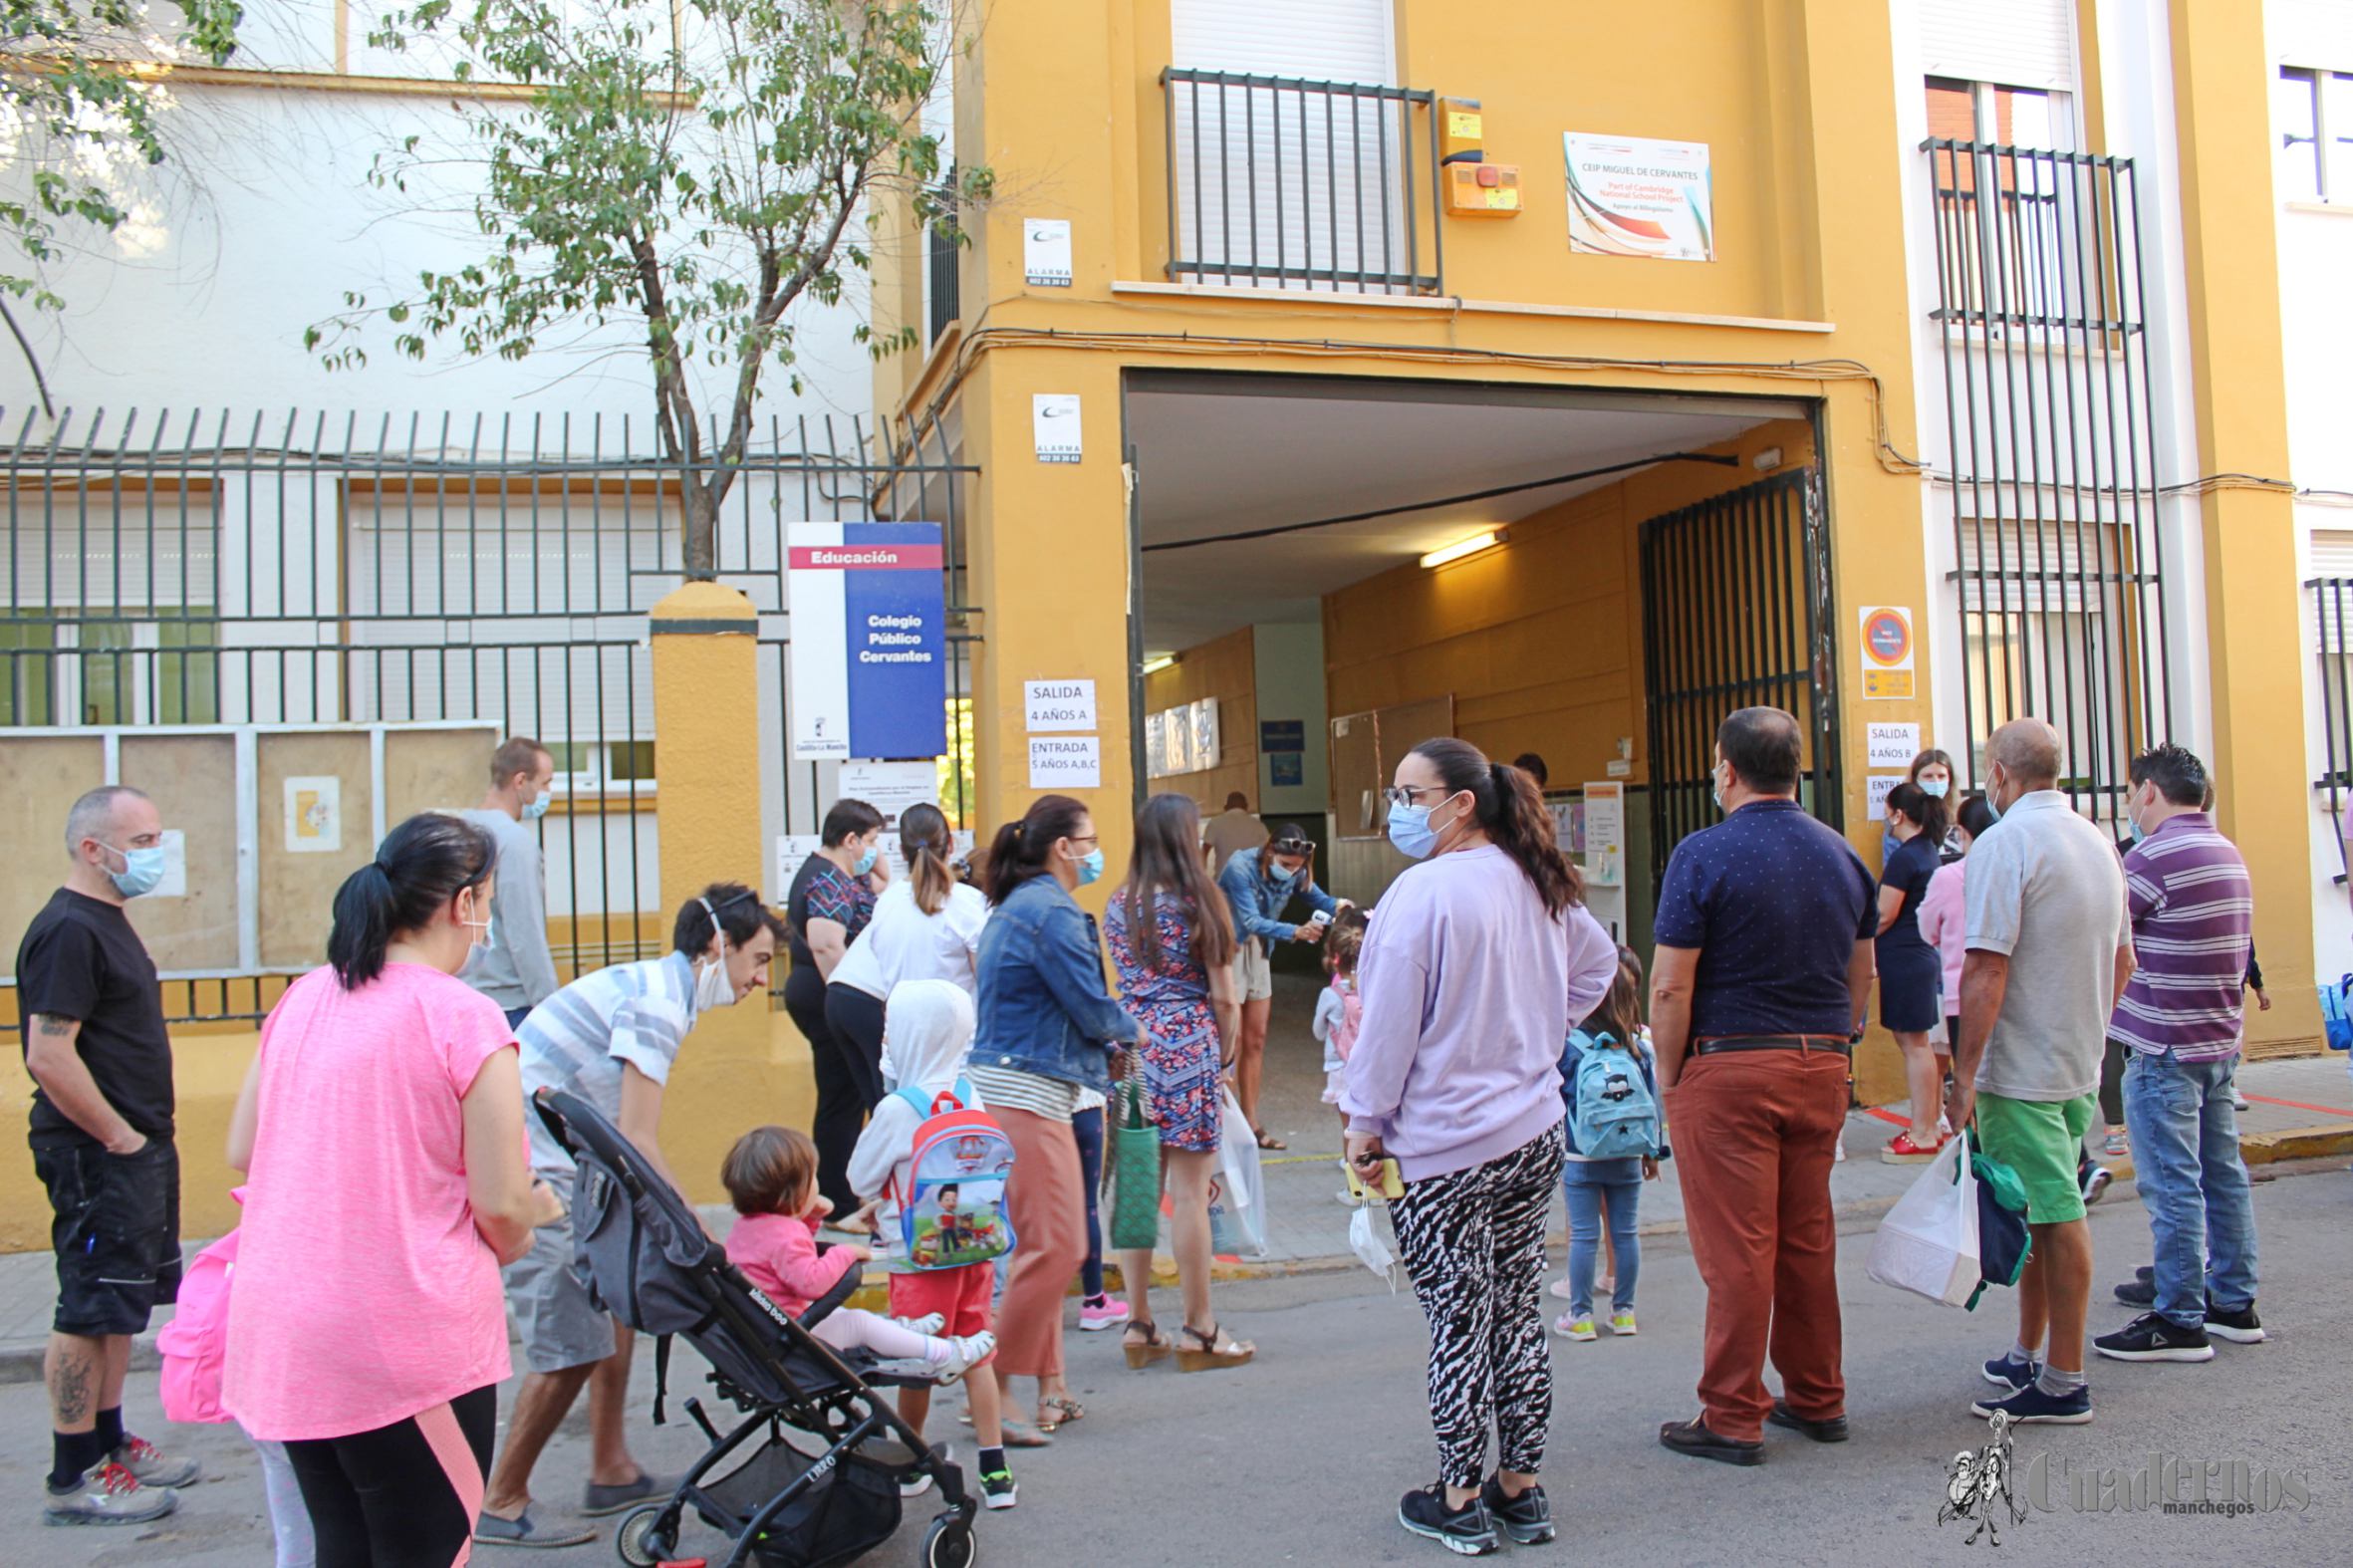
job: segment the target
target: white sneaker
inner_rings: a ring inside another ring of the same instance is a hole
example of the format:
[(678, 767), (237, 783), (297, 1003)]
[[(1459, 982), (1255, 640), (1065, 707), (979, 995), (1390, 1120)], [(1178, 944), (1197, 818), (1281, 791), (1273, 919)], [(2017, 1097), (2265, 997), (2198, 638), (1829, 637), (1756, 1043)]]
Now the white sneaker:
[(1573, 1291), (1570, 1280), (1564, 1276), (1549, 1288), (1549, 1294), (1555, 1298), (1566, 1300), (1573, 1299)]
[(1834, 1146), (1834, 1163), (1842, 1163), (1847, 1159), (1842, 1133), (1837, 1140)]
[(2245, 1112), (2250, 1110), (2251, 1106), (2247, 1098), (2233, 1087), (2231, 1095), (2233, 1107), (2236, 1111)]
[(75, 1484), (62, 1492), (44, 1485), (44, 1523), (52, 1525), (120, 1525), (151, 1522), (175, 1511), (178, 1495), (168, 1488), (143, 1486), (130, 1469), (110, 1458), (86, 1471)]
[[(919, 1497), (929, 1490), (932, 1484), (932, 1475), (927, 1471), (919, 1471), (914, 1476), (899, 1483), (900, 1496), (904, 1499)], [(951, 1445), (943, 1443), (934, 1446), (934, 1451), (943, 1463), (952, 1461), (953, 1450)]]
[(995, 1352), (997, 1337), (989, 1330), (971, 1336), (951, 1338), (948, 1342), (952, 1348), (947, 1361), (937, 1369), (935, 1381), (944, 1385), (958, 1380), (975, 1365)]

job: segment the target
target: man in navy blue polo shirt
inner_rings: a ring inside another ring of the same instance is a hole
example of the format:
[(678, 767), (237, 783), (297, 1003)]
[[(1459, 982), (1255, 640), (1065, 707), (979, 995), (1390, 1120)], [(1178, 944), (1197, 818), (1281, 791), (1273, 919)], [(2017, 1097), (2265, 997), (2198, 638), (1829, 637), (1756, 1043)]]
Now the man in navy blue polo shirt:
[[(1734, 711), (1717, 730), (1713, 787), (1727, 820), (1682, 840), (1670, 860), (1655, 920), (1652, 1025), (1695, 1260), (1708, 1291), (1699, 1418), (1662, 1427), (1662, 1444), (1681, 1452), (1744, 1465), (1762, 1462), (1762, 1426), (1768, 1421), (1824, 1442), (1847, 1438), (1829, 1175), (1848, 1104), (1850, 1054), (1871, 986), (1877, 918), (1874, 879), (1845, 840), (1798, 805), (1801, 735), (1795, 717), (1774, 707)], [(1768, 1345), (1786, 1397), (1772, 1399), (1761, 1378)]]

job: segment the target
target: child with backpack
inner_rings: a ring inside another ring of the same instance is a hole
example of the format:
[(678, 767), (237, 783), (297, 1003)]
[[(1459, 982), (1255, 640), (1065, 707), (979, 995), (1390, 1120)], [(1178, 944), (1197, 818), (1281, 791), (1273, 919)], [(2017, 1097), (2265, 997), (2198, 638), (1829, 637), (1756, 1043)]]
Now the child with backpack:
[[(735, 1143), (722, 1167), (722, 1180), (740, 1217), (726, 1240), (726, 1255), (755, 1287), (796, 1320), (873, 1252), (862, 1244), (838, 1244), (819, 1252), (814, 1226), (831, 1211), (829, 1201), (816, 1191), (817, 1150), (810, 1137), (795, 1130), (768, 1125), (746, 1134)], [(943, 1321), (933, 1316), (903, 1324), (872, 1312), (843, 1306), (835, 1309), (810, 1329), (814, 1337), (836, 1349), (862, 1349), (949, 1383), (994, 1351), (994, 1335), (984, 1331), (966, 1337), (938, 1337)]]
[(1562, 1180), (1570, 1219), (1569, 1306), (1556, 1323), (1556, 1332), (1575, 1342), (1598, 1339), (1593, 1315), (1594, 1263), (1605, 1228), (1612, 1242), (1614, 1265), (1610, 1326), (1615, 1335), (1629, 1337), (1638, 1333), (1633, 1303), (1640, 1262), (1637, 1215), (1642, 1182), (1658, 1177), (1660, 1160), (1670, 1157), (1651, 1041), (1641, 1019), (1642, 966), (1633, 950), (1621, 947), (1619, 970), (1601, 1004), (1569, 1035), (1561, 1061), (1568, 1154)]
[[(1010, 1251), (1015, 1241), (1002, 1196), (1013, 1148), (962, 1074), (977, 1022), (971, 995), (949, 980), (911, 980), (895, 984), (887, 1000), (884, 1052), (885, 1075), (898, 1087), (876, 1107), (852, 1154), (847, 1176), (857, 1194), (876, 1200), (878, 1232), (894, 1316), (940, 1318), (944, 1333), (965, 1336), (991, 1335), (996, 1259)], [(992, 1510), (1014, 1507), (1017, 1491), (1005, 1457), (1000, 1387), (992, 1363), (984, 1356), (965, 1373), (964, 1384), (979, 1450), (978, 1475), (983, 1503)], [(902, 1388), (899, 1414), (920, 1434), (931, 1406), (928, 1388)], [(905, 1495), (917, 1495), (930, 1484), (927, 1476), (906, 1483)]]
[[(1323, 1045), (1326, 1085), (1321, 1098), (1338, 1113), (1344, 1142), (1348, 1128), (1347, 1114), (1338, 1110), (1344, 1072), (1362, 1016), (1362, 1002), (1356, 987), (1355, 972), (1368, 922), (1352, 909), (1335, 919), (1325, 939), (1324, 965), (1331, 979), (1318, 1001), (1311, 1026), (1315, 1038)], [(1340, 1194), (1343, 1201), (1355, 1203), (1354, 1190)]]

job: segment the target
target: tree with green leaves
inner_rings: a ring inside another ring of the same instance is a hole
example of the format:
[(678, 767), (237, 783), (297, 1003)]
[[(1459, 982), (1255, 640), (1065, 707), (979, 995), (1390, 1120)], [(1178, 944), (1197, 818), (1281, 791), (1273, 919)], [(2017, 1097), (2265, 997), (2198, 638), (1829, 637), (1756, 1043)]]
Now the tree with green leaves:
[[(939, 139), (923, 129), (921, 109), (948, 66), (953, 20), (932, 0), (438, 0), (390, 16), (372, 40), (386, 48), (454, 47), (459, 79), (527, 84), (525, 102), (487, 100), (458, 107), (482, 170), (469, 200), (482, 252), (452, 269), (422, 272), (413, 290), (377, 306), (357, 292), (307, 339), (336, 368), (365, 363), (357, 335), (371, 318), (391, 326), (395, 350), (420, 360), (439, 339), (474, 357), (527, 358), (559, 327), (629, 325), (641, 338), (652, 372), (658, 443), (683, 492), (683, 563), (691, 579), (715, 575), (717, 518), (747, 450), (760, 384), (771, 370), (793, 376), (795, 303), (838, 301), (850, 271), (872, 265), (860, 224), (873, 197), (902, 192), (927, 221), (952, 217), (956, 200), (986, 195), (986, 174), (968, 169), (955, 189), (943, 189)], [(413, 135), (379, 158), (372, 178), (395, 195), (423, 180), (435, 153)], [(864, 324), (857, 334), (876, 354), (914, 342), (911, 327), (882, 341)]]
[(135, 184), (143, 171), (167, 160), (168, 69), (192, 57), (218, 66), (233, 54), (243, 10), (236, 0), (173, 0), (177, 36), (162, 35), (143, 0), (0, 0), (0, 151), (11, 172), (0, 201), (0, 312), (40, 382), (41, 370), (5, 299), (29, 297), (36, 309), (57, 310), (65, 303), (42, 276), (77, 230), (115, 234), (133, 218)]

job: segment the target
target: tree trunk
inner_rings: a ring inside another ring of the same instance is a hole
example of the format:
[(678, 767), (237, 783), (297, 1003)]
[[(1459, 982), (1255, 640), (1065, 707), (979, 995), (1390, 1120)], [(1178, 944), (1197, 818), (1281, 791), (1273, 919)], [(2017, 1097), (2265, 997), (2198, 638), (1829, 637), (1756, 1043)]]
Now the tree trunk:
[(685, 578), (690, 581), (711, 581), (717, 577), (716, 540), (718, 500), (709, 484), (698, 475), (688, 474), (682, 485), (682, 555)]

